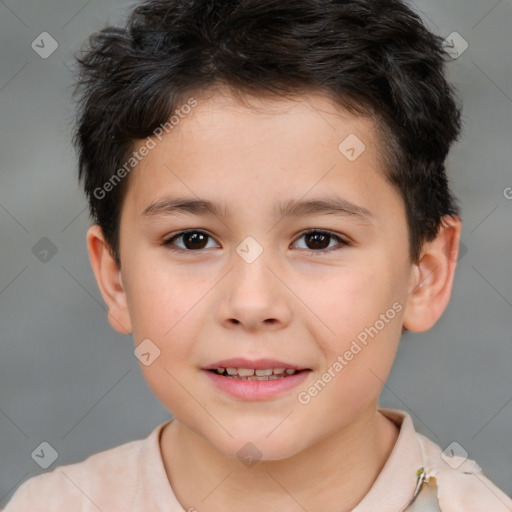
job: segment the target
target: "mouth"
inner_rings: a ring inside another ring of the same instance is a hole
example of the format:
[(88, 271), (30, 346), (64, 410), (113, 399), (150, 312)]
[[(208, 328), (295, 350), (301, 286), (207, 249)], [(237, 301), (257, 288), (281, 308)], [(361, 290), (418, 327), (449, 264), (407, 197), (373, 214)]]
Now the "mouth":
[(303, 383), (312, 369), (272, 359), (249, 360), (244, 358), (236, 358), (218, 361), (202, 369), (213, 385), (221, 391), (236, 398), (246, 400), (265, 400), (282, 395)]
[(309, 370), (298, 370), (291, 368), (279, 368), (257, 369), (251, 368), (219, 367), (216, 369), (209, 369), (208, 371), (227, 378), (245, 380), (250, 380), (265, 381), (281, 379), (292, 376), (297, 373), (303, 372)]

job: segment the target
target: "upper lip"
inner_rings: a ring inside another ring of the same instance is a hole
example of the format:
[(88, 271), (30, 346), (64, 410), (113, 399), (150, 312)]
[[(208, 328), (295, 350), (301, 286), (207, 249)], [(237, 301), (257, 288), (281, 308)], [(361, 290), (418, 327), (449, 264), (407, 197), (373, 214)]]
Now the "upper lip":
[(215, 370), (218, 368), (230, 368), (261, 369), (261, 370), (266, 369), (282, 368), (287, 369), (295, 369), (296, 371), (308, 369), (304, 367), (274, 359), (263, 358), (254, 360), (250, 360), (242, 357), (236, 358), (224, 359), (213, 363), (203, 368), (206, 370)]

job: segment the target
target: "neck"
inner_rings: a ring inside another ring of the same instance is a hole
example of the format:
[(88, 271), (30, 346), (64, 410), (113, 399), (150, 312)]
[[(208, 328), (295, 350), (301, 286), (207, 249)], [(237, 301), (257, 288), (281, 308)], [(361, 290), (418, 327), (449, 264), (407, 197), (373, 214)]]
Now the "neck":
[(238, 461), (224, 455), (202, 437), (175, 419), (164, 428), (160, 442), (164, 466), (175, 495), (185, 510), (197, 510), (201, 512), (242, 509), (248, 512), (265, 510), (271, 512), (285, 510), (335, 512), (350, 511), (361, 501), (373, 484), (390, 454), (398, 436), (398, 427), (376, 410), (378, 406), (374, 403), (360, 414), (351, 424), (318, 443), (286, 459), (274, 461), (260, 461), (252, 467), (246, 467)]

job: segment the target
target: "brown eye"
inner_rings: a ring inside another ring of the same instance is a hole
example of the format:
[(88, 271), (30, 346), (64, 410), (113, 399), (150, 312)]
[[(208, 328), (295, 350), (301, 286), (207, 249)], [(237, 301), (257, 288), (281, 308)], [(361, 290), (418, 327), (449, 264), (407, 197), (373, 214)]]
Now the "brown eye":
[[(192, 230), (190, 231), (185, 231), (178, 233), (167, 239), (163, 243), (163, 245), (168, 246), (171, 250), (180, 251), (194, 251), (206, 248), (207, 242), (210, 237), (207, 233), (196, 230)], [(184, 247), (176, 246), (175, 241), (181, 239)]]
[[(306, 245), (306, 249), (318, 253), (324, 253), (336, 250), (343, 246), (349, 245), (349, 243), (340, 237), (329, 232), (328, 231), (312, 229), (302, 234), (301, 238), (304, 238)], [(338, 241), (338, 245), (334, 245), (333, 247), (329, 247), (330, 243), (329, 242), (334, 239)]]
[[(173, 251), (180, 252), (197, 252), (207, 248), (208, 239), (213, 239), (210, 235), (205, 232), (198, 230), (190, 230), (177, 233), (165, 240), (162, 244)], [(305, 249), (317, 254), (321, 254), (333, 251), (349, 245), (349, 242), (334, 234), (328, 231), (316, 229), (312, 229), (302, 234), (300, 238), (304, 238), (306, 242)], [(336, 240), (338, 243), (330, 247), (332, 240)], [(175, 241), (181, 241), (182, 246), (178, 245)]]

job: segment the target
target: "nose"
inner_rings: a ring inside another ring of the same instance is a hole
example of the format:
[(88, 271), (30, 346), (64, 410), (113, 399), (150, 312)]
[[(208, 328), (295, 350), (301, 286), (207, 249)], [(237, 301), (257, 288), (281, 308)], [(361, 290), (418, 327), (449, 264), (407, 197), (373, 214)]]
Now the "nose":
[(286, 279), (281, 270), (281, 272), (265, 258), (262, 253), (256, 260), (249, 263), (236, 255), (234, 265), (219, 290), (218, 321), (226, 327), (231, 328), (245, 329), (249, 331), (256, 331), (261, 329), (274, 330), (282, 329), (289, 324), (291, 317), (290, 291), (284, 283)]

